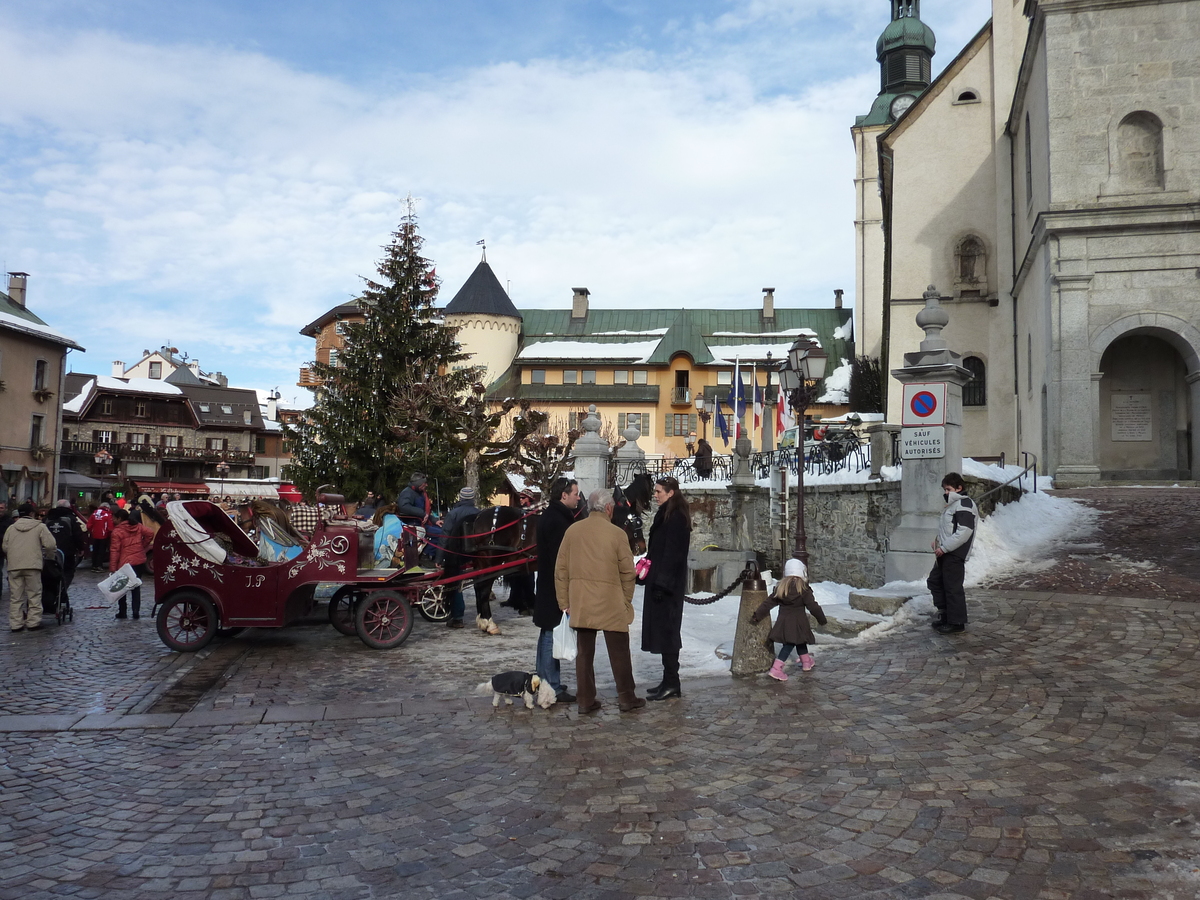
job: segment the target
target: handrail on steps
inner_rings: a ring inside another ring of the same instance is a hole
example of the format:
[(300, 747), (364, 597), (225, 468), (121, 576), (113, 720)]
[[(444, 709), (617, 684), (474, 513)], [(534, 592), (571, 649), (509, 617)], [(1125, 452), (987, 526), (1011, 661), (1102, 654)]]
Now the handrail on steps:
[[(997, 492), (1002, 488), (1023, 477), (1032, 469), (1033, 477), (1033, 492), (1037, 493), (1037, 455), (1028, 451), (1020, 451), (1026, 463), (1022, 471), (1007, 481), (990, 490), (979, 498), (977, 505), (988, 497)], [(1032, 462), (1028, 461), (1032, 458)]]

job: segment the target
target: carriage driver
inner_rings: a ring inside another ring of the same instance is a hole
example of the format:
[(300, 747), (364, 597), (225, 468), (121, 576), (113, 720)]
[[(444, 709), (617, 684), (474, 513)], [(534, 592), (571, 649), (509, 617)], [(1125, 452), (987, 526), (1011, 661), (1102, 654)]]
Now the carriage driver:
[(427, 475), (417, 472), (411, 476), (409, 486), (400, 491), (396, 500), (397, 514), (404, 523), (420, 526), (426, 524), (429, 518), (430, 510), (430, 500), (427, 493)]

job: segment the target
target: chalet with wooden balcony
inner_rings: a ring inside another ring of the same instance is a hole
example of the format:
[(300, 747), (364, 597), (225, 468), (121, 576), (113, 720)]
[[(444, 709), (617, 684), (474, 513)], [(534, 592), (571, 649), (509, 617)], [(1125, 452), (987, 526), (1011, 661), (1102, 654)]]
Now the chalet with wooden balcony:
[(257, 440), (267, 432), (255, 390), (222, 387), (200, 381), (189, 367), (179, 367), (165, 379), (84, 375), (73, 373), (67, 376), (68, 399), (63, 408), (63, 467), (101, 480), (107, 485), (122, 485), (145, 493), (174, 492), (194, 496), (207, 494), (205, 479), (218, 479), (222, 476), (221, 463), (229, 468), (223, 475), (231, 479), (257, 478), (261, 473), (256, 465)]

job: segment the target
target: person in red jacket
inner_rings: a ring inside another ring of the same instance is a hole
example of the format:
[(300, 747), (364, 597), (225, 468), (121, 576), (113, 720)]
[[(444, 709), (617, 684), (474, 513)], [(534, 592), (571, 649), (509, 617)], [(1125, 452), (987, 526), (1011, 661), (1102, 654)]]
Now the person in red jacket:
[(110, 537), (113, 530), (113, 515), (107, 502), (102, 502), (91, 515), (88, 520), (88, 533), (92, 543), (92, 572), (103, 572), (108, 563)]
[[(117, 524), (112, 531), (109, 558), (109, 572), (115, 572), (126, 564), (131, 565), (140, 579), (146, 571), (147, 551), (151, 548), (153, 541), (153, 533), (141, 523), (141, 516), (139, 511), (130, 512), (119, 508), (115, 513)], [(135, 620), (140, 618), (141, 590), (140, 585), (131, 591), (132, 607), (132, 616)], [(115, 619), (127, 619), (126, 595), (122, 595), (118, 602), (118, 612)]]

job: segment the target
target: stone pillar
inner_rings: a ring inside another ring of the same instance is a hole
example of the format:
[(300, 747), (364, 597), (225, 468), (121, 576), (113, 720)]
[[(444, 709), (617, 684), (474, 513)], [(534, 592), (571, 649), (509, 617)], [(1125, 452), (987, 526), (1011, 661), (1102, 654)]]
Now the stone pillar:
[(1089, 316), (1089, 295), (1092, 276), (1087, 274), (1073, 275), (1060, 274), (1053, 277), (1058, 303), (1057, 316), (1052, 323), (1057, 325), (1059, 397), (1057, 427), (1058, 440), (1056, 465), (1053, 472), (1056, 486), (1077, 486), (1098, 483), (1100, 475), (1096, 427), (1099, 420), (1099, 381), (1096, 377), (1094, 355), (1090, 345)]
[(775, 658), (774, 646), (767, 636), (771, 626), (770, 616), (766, 617), (756, 625), (750, 622), (751, 616), (768, 595), (765, 583), (759, 574), (756, 564), (750, 563), (754, 568), (751, 576), (743, 583), (732, 656), (731, 671), (734, 676), (756, 675), (769, 671)]
[(1189, 461), (1190, 471), (1190, 480), (1200, 480), (1200, 369), (1187, 375), (1185, 379), (1189, 390), (1188, 400), (1189, 418), (1192, 436), (1191, 445), (1191, 457)]
[(897, 465), (893, 453), (894, 439), (901, 429), (898, 425), (883, 423), (875, 423), (868, 426), (865, 430), (869, 437), (871, 460), (871, 473), (868, 480), (878, 481), (882, 479), (881, 468)]
[(625, 485), (631, 482), (634, 475), (646, 472), (645, 460), (646, 452), (636, 443), (640, 437), (640, 429), (631, 426), (621, 433), (626, 443), (615, 451), (614, 455), (616, 459), (616, 473), (615, 484), (620, 485)]
[(591, 492), (607, 486), (610, 447), (600, 436), (601, 421), (594, 404), (589, 407), (588, 415), (580, 422), (581, 435), (574, 445), (573, 451), (575, 458), (575, 477), (579, 484), (581, 494), (586, 499)]
[(931, 568), (934, 558), (930, 545), (936, 535), (939, 517), (944, 505), (941, 495), (941, 480), (948, 472), (961, 471), (963, 443), (962, 434), (962, 388), (971, 374), (959, 364), (960, 355), (950, 351), (941, 333), (950, 317), (940, 306), (937, 289), (931, 285), (924, 295), (926, 305), (916, 316), (917, 324), (927, 333), (918, 352), (904, 355), (905, 367), (891, 371), (892, 376), (905, 385), (915, 383), (945, 383), (944, 449), (942, 458), (905, 459), (902, 468), (900, 519), (890, 536), (885, 564), (885, 581), (908, 581), (923, 580)]
[(734, 451), (731, 458), (732, 468), (732, 484), (751, 487), (755, 486), (755, 474), (750, 465), (750, 458), (752, 451), (752, 443), (750, 439), (742, 437), (735, 440)]

